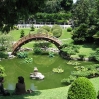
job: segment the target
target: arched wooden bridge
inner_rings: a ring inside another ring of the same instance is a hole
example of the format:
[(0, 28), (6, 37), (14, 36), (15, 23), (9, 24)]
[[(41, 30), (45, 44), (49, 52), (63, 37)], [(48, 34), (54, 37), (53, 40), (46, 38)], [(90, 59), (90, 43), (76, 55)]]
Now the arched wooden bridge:
[(39, 33), (37, 34), (30, 34), (21, 38), (20, 40), (16, 42), (13, 46), (12, 54), (15, 55), (18, 50), (19, 50), (21, 46), (33, 40), (45, 40), (50, 42), (56, 45), (57, 48), (60, 49), (62, 44), (59, 40), (60, 39), (58, 39), (47, 34), (43, 34)]

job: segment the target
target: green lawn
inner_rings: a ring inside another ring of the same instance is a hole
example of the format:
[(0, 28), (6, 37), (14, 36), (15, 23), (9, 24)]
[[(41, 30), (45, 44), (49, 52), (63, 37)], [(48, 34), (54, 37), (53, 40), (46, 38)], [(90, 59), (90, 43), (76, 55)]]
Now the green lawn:
[(18, 29), (20, 30), (14, 30), (10, 31), (9, 35), (10, 34), (13, 38), (15, 42), (16, 41), (20, 39), (20, 32), (23, 30), (24, 30), (25, 35), (28, 35), (30, 31), (30, 29)]

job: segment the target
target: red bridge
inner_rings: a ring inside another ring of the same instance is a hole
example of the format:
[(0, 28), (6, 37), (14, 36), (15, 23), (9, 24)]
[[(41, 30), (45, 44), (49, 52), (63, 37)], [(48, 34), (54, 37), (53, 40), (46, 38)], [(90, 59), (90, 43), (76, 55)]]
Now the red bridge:
[(18, 50), (19, 50), (21, 46), (33, 40), (45, 40), (50, 42), (54, 44), (55, 44), (58, 49), (62, 49), (61, 48), (62, 43), (59, 41), (60, 40), (56, 38), (47, 34), (43, 34), (39, 33), (37, 34), (30, 34), (21, 38), (20, 40), (16, 42), (13, 46), (12, 54), (15, 55)]

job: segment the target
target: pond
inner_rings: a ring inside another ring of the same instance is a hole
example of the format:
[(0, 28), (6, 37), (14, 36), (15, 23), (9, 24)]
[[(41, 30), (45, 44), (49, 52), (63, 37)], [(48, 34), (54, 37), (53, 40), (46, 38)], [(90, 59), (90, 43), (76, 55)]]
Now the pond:
[[(29, 63), (24, 63), (24, 59), (20, 59), (16, 58), (12, 59), (7, 59), (0, 61), (0, 65), (4, 66), (6, 75), (4, 84), (5, 88), (12, 90), (14, 90), (15, 86), (15, 85), (17, 81), (18, 76), (23, 76), (25, 79), (26, 89), (35, 89), (39, 90), (55, 88), (65, 86), (61, 84), (61, 80), (64, 78), (68, 78), (71, 73), (74, 69), (74, 67), (75, 65), (66, 64), (68, 63), (68, 60), (63, 59), (59, 56), (58, 55), (54, 57), (50, 57), (47, 55), (33, 55), (32, 57), (33, 61)], [(36, 67), (37, 67), (39, 71), (40, 72), (45, 76), (44, 80), (40, 80), (30, 79), (30, 73), (33, 72), (33, 68)], [(51, 70), (53, 70), (53, 68), (58, 68), (56, 67), (60, 67), (65, 71), (62, 73), (55, 73)], [(82, 66), (87, 65), (94, 64), (96, 63), (92, 62), (79, 61), (80, 65)]]

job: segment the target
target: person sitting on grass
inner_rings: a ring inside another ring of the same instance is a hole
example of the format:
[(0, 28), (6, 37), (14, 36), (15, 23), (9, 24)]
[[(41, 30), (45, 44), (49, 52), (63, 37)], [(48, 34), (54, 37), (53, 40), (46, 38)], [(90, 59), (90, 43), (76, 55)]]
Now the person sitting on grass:
[(6, 90), (5, 90), (3, 85), (4, 79), (3, 77), (0, 77), (0, 95), (6, 96), (10, 96), (10, 93)]
[(25, 79), (21, 76), (19, 76), (18, 79), (18, 83), (16, 83), (15, 92), (12, 94), (19, 95), (20, 95), (33, 92), (32, 90), (28, 90), (26, 91), (24, 80)]

